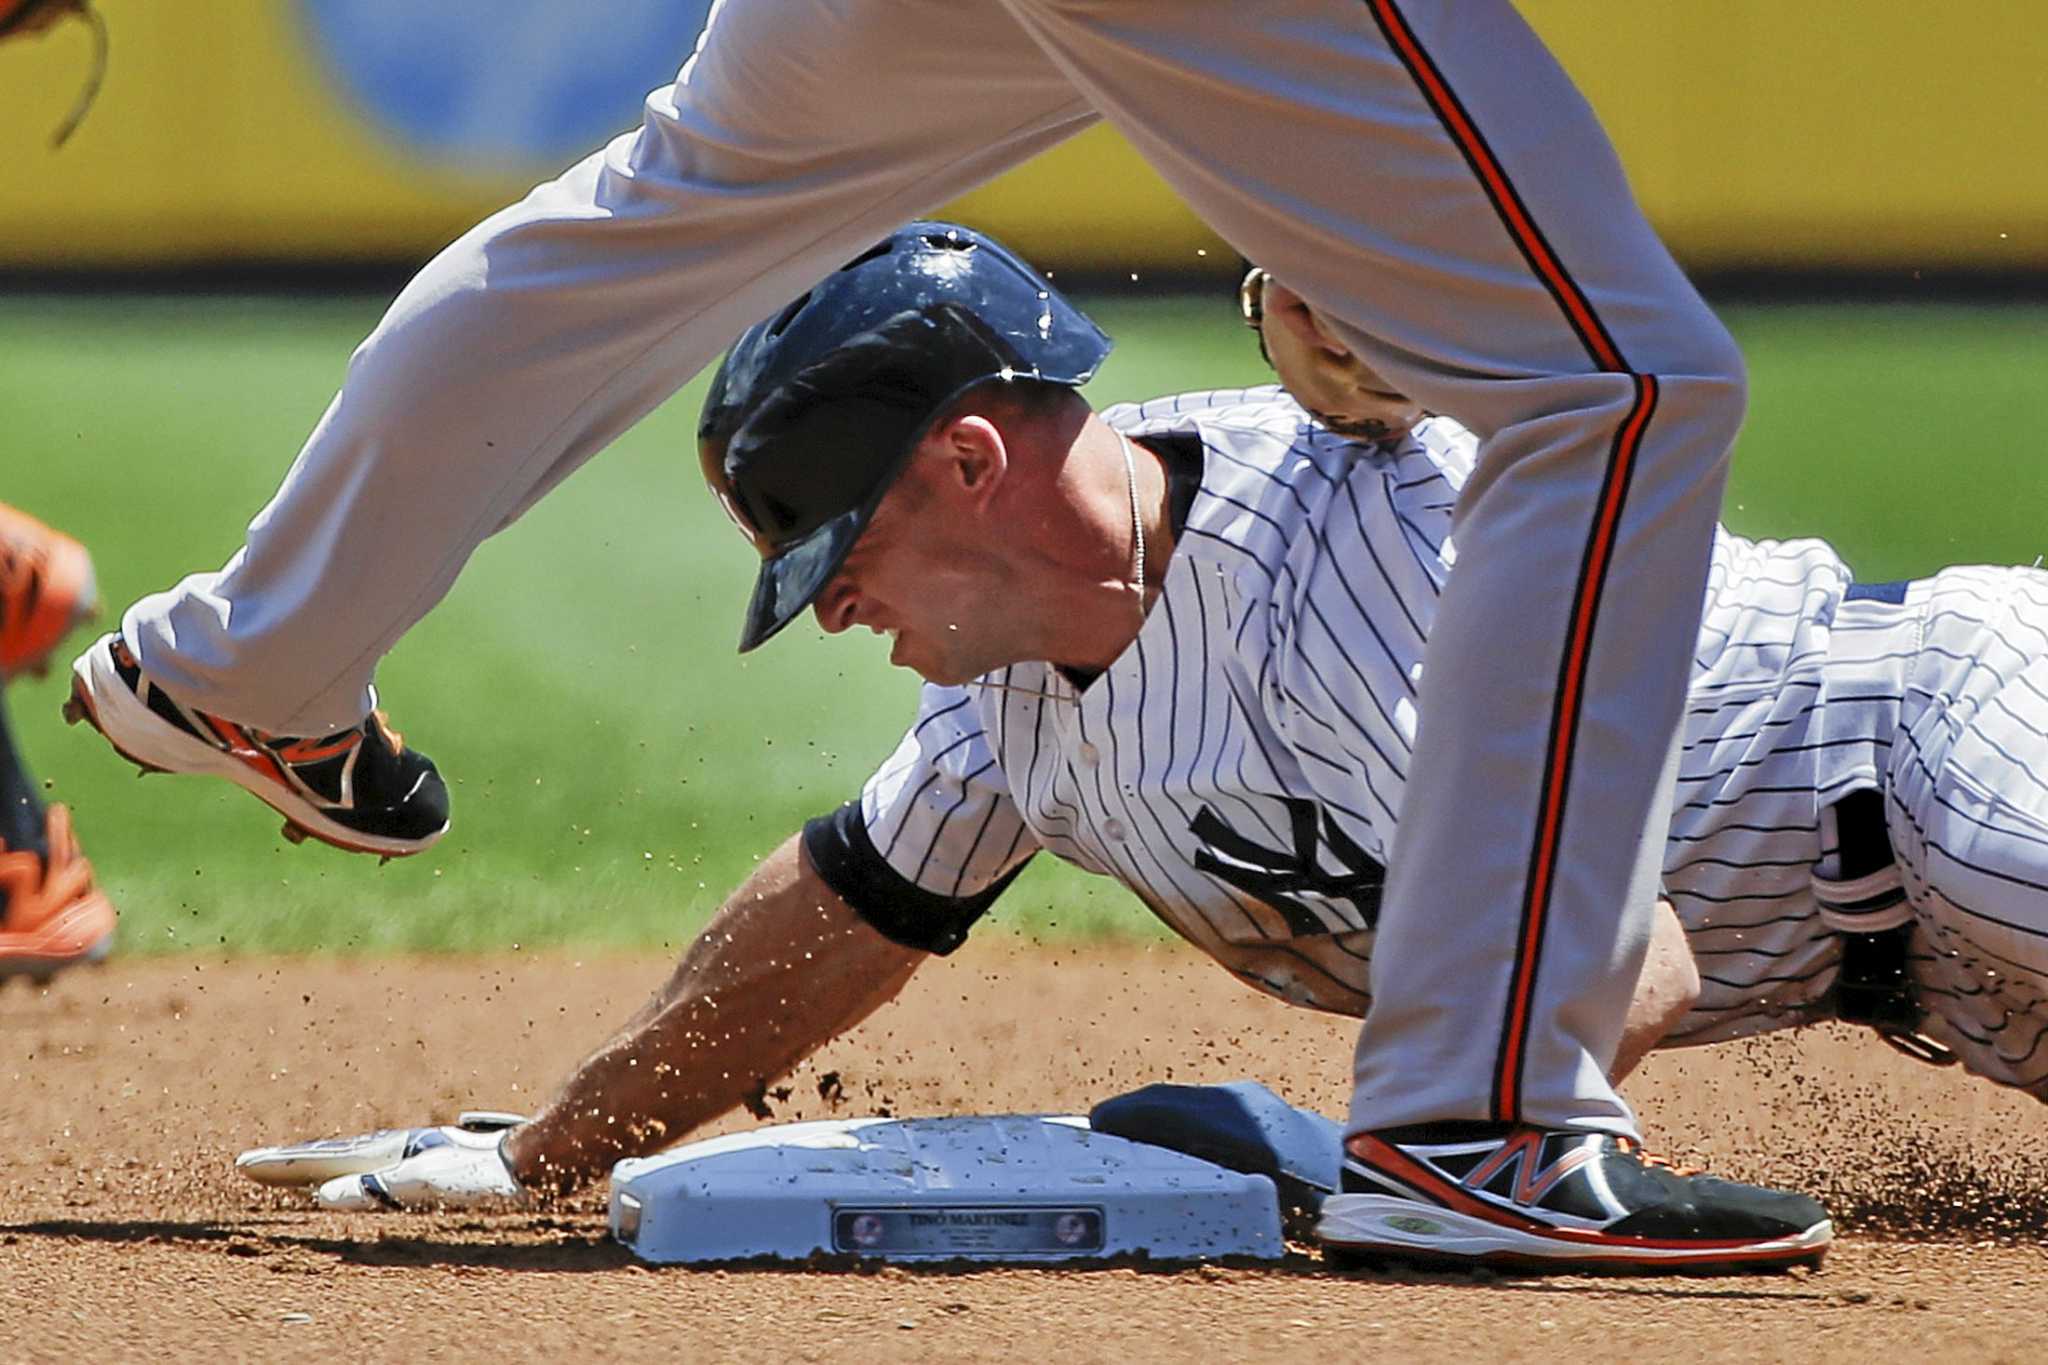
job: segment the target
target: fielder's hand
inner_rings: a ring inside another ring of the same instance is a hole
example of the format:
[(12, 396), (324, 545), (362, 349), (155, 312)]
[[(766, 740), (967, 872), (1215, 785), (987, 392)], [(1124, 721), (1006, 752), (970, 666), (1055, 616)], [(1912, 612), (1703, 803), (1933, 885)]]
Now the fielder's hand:
[(453, 1126), (385, 1130), (355, 1137), (328, 1139), (245, 1151), (236, 1158), (237, 1170), (261, 1184), (309, 1188), (322, 1208), (352, 1210), (504, 1207), (522, 1204), (529, 1197), (508, 1168), (500, 1150), (505, 1133), (526, 1120), (520, 1115), (489, 1112), (464, 1112)]

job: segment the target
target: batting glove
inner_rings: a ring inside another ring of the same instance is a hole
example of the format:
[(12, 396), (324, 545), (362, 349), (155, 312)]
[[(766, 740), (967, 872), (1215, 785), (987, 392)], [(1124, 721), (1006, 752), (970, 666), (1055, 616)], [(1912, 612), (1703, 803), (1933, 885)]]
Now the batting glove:
[(243, 1151), (236, 1159), (237, 1170), (261, 1184), (310, 1189), (320, 1207), (335, 1210), (385, 1210), (498, 1207), (523, 1205), (529, 1196), (511, 1173), (501, 1149), (508, 1130), (526, 1121), (521, 1115), (494, 1112), (463, 1112), (453, 1126), (383, 1130), (359, 1136), (321, 1140)]

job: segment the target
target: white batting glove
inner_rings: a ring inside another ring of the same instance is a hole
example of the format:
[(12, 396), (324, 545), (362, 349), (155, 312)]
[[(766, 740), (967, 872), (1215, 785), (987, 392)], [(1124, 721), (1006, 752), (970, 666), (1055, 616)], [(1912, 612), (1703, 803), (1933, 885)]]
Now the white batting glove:
[(354, 1137), (327, 1139), (243, 1151), (236, 1159), (236, 1168), (258, 1184), (309, 1188), (320, 1207), (336, 1210), (382, 1210), (509, 1207), (524, 1204), (529, 1196), (512, 1174), (500, 1149), (508, 1130), (526, 1121), (522, 1115), (491, 1112), (463, 1112), (456, 1125), (379, 1131)]

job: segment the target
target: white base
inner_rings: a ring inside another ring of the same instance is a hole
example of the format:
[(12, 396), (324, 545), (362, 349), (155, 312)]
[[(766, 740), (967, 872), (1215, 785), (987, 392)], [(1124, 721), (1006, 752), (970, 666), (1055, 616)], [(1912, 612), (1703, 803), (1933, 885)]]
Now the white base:
[(610, 1205), (612, 1234), (645, 1261), (682, 1263), (840, 1255), (911, 1261), (956, 1260), (1016, 1263), (1093, 1261), (1142, 1253), (1155, 1259), (1280, 1258), (1285, 1252), (1274, 1186), (1265, 1176), (1243, 1175), (1177, 1152), (1092, 1132), (1083, 1117), (1002, 1116), (898, 1120), (852, 1119), (775, 1126), (695, 1143), (654, 1158), (621, 1160), (613, 1170)]

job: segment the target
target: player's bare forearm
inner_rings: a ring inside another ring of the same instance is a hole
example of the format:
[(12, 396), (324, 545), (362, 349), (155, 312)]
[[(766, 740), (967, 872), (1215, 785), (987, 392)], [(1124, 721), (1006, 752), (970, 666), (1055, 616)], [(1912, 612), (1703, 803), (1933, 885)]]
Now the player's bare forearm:
[(896, 994), (926, 954), (894, 944), (866, 924), (823, 882), (792, 836), (732, 895), (685, 954), (670, 979), (619, 1033), (583, 1063), (532, 1121), (511, 1134), (504, 1150), (515, 1176), (530, 1189), (565, 1191), (604, 1174), (618, 1158), (655, 1152), (738, 1106), (827, 1041), (855, 1025)]
[(1681, 923), (1669, 902), (1658, 900), (1646, 959), (1637, 983), (1616, 1055), (1609, 1071), (1610, 1082), (1617, 1084), (1657, 1046), (1691, 1009), (1701, 991), (1697, 967)]

